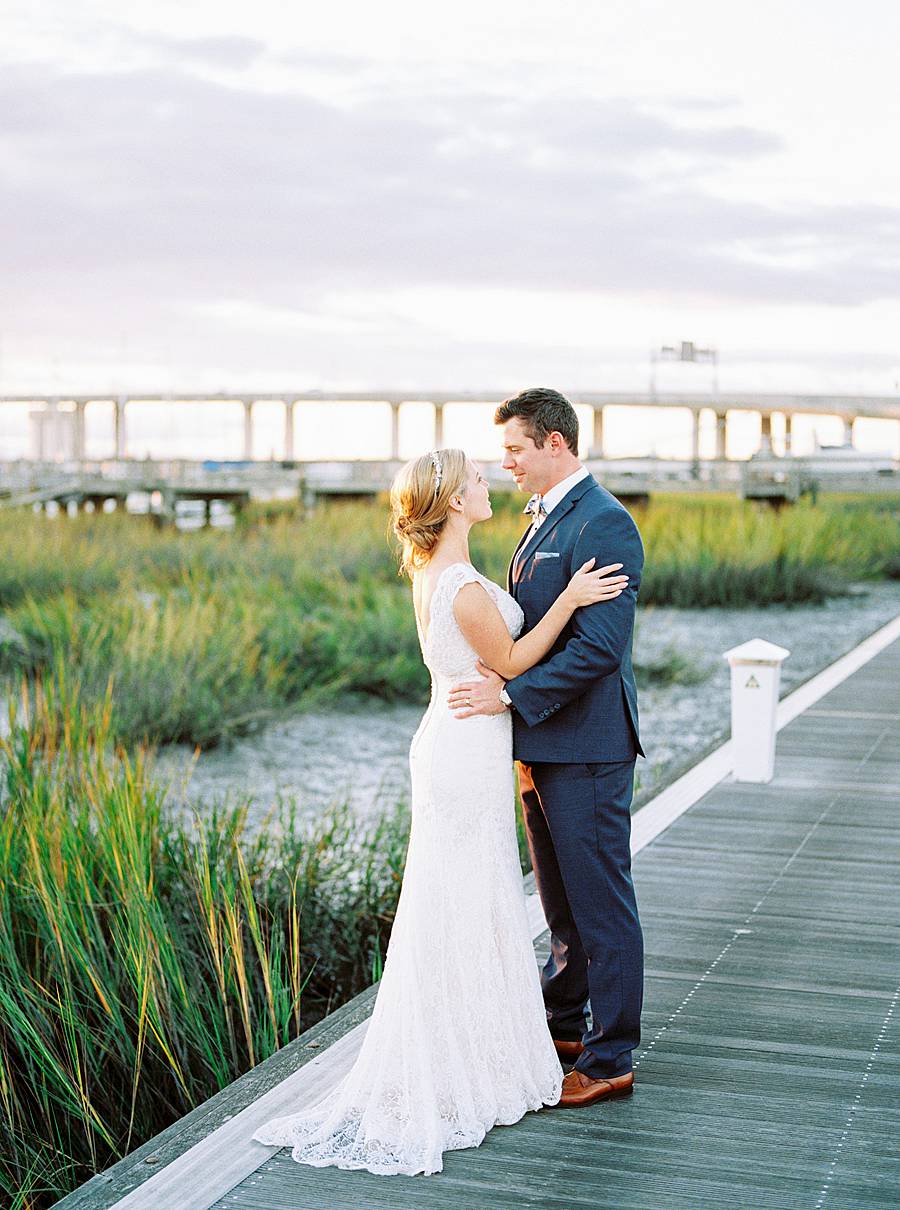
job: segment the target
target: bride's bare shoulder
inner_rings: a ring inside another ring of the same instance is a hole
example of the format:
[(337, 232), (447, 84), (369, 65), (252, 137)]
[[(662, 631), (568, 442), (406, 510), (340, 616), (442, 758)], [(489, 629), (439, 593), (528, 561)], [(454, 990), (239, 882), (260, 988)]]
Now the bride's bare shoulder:
[(458, 569), (460, 573), (479, 574), (472, 564), (457, 560), (439, 562), (431, 562), (414, 573), (414, 577), (420, 577), (421, 587), (426, 590), (432, 590), (447, 571), (451, 569)]

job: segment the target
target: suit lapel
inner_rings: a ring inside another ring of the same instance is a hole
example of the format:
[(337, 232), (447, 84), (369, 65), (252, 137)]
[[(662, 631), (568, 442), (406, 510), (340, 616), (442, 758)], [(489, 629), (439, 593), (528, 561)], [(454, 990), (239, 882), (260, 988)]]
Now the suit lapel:
[(560, 522), (571, 510), (588, 489), (598, 486), (596, 480), (589, 474), (576, 484), (548, 515), (536, 532), (527, 530), (520, 541), (509, 568), (508, 577), (510, 584), (509, 591), (516, 598), (522, 571), (527, 561), (550, 535)]
[(515, 581), (514, 574), (517, 560), (528, 538), (531, 531), (531, 525), (521, 536), (507, 570), (507, 591), (514, 596)]
[(515, 571), (520, 573), (526, 562), (549, 536), (563, 518), (574, 506), (575, 501), (566, 497), (546, 518), (540, 527), (535, 531), (517, 554)]

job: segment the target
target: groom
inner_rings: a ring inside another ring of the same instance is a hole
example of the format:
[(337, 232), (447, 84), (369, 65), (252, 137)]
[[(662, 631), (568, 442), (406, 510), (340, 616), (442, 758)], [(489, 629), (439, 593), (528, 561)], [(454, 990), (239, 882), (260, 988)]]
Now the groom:
[(585, 560), (596, 558), (595, 568), (616, 562), (630, 581), (617, 599), (578, 609), (542, 662), (506, 683), (482, 664), (483, 681), (454, 688), (448, 699), (457, 717), (513, 711), (514, 743), (526, 828), (538, 890), (551, 934), (551, 953), (541, 977), (550, 1031), (560, 1057), (575, 1064), (564, 1080), (560, 1106), (580, 1106), (633, 1092), (632, 1052), (639, 1042), (643, 989), (643, 939), (631, 874), (630, 816), (635, 760), (641, 750), (631, 644), (644, 553), (638, 530), (626, 509), (590, 475), (578, 460), (578, 420), (572, 405), (556, 390), (534, 387), (504, 402), (496, 411), (495, 424), (503, 426), (504, 468), (511, 472), (519, 489), (533, 494), (527, 509), (534, 519), (520, 541), (509, 569), (508, 588), (525, 612), (525, 630), (534, 627)]

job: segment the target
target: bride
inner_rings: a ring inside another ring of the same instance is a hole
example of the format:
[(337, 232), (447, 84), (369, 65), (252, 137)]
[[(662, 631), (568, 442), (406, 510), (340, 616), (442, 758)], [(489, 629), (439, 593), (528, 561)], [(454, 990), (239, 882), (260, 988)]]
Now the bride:
[(297, 1162), (390, 1174), (428, 1174), (442, 1171), (444, 1151), (477, 1146), (494, 1125), (507, 1125), (560, 1098), (562, 1071), (548, 1028), (529, 928), (516, 839), (510, 714), (456, 718), (445, 701), (450, 686), (478, 678), (478, 657), (506, 679), (521, 673), (545, 656), (576, 608), (620, 595), (626, 577), (609, 575), (622, 564), (592, 570), (593, 559), (579, 569), (538, 626), (519, 639), (524, 615), (510, 594), (475, 570), (469, 556), (469, 530), (492, 515), (487, 481), (461, 450), (449, 449), (423, 455), (400, 470), (391, 492), (392, 526), (403, 547), (402, 568), (411, 578), (419, 642), (432, 679), (432, 699), (411, 744), (412, 822), (404, 880), (375, 1005), (358, 1057), (336, 1088), (321, 1101), (266, 1124), (253, 1137), (262, 1143), (290, 1147)]

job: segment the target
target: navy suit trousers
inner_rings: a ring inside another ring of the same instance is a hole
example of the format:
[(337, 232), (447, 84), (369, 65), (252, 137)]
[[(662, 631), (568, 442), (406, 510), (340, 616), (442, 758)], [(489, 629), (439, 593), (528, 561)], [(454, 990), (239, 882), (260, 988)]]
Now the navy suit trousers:
[[(632, 1070), (632, 1050), (638, 1046), (643, 995), (643, 938), (631, 873), (630, 838), (634, 759), (625, 761), (572, 764), (541, 762), (518, 765), (525, 824), (539, 893), (551, 934), (551, 952), (541, 978), (550, 1031), (555, 1038), (583, 1040), (585, 1049), (575, 1066), (590, 1078), (618, 1076)], [(588, 1031), (586, 1012), (590, 1000), (592, 1024)]]

